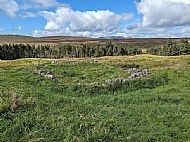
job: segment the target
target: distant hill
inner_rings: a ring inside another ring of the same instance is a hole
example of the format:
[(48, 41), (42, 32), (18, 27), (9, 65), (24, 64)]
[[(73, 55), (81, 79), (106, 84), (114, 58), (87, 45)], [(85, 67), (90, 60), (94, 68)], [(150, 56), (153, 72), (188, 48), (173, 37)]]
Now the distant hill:
[(73, 41), (71, 42), (75, 41), (84, 40), (91, 39), (89, 38), (79, 37), (63, 36), (55, 36), (39, 37), (24, 36), (20, 35), (0, 35), (0, 43), (34, 43), (36, 42), (45, 43), (43, 42), (48, 43), (57, 43), (62, 42)]
[[(144, 48), (154, 47), (156, 46), (165, 44), (168, 40), (167, 38), (127, 38), (115, 36), (108, 37), (92, 38), (81, 37), (63, 36), (57, 36), (39, 37), (34, 37), (18, 35), (0, 35), (0, 44), (6, 43), (9, 44), (17, 43), (32, 44), (38, 45), (43, 44), (47, 44), (53, 46), (59, 46), (63, 44), (81, 45), (86, 44), (104, 44), (109, 41), (110, 41), (115, 44), (121, 44), (126, 45), (131, 47)], [(178, 41), (181, 39), (175, 39), (174, 40)]]
[(98, 37), (101, 39), (125, 39), (125, 37), (121, 36), (110, 36), (106, 37)]

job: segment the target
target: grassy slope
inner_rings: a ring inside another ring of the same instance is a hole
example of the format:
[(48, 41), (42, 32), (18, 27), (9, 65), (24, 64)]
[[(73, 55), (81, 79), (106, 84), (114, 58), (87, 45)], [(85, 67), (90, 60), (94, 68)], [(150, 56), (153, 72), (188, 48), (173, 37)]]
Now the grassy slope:
[[(168, 40), (169, 39), (159, 38), (151, 38), (153, 39), (145, 38), (135, 38), (117, 39), (107, 39), (91, 38), (64, 36), (60, 36), (42, 37), (34, 37), (15, 35), (0, 35), (0, 44), (5, 43), (12, 43), (10, 44), (17, 43), (33, 44), (38, 45), (51, 45), (52, 47), (56, 47), (61, 45), (64, 44), (69, 44), (73, 45), (82, 44), (104, 44), (109, 41), (112, 41), (113, 44), (123, 44), (132, 47), (142, 48), (155, 47), (155, 45), (159, 46), (160, 45), (165, 45)], [(181, 39), (174, 39), (175, 41), (179, 41)]]
[[(0, 61), (0, 79), (1, 101), (0, 108), (1, 112), (0, 127), (1, 134), (0, 141), (127, 141), (131, 142), (138, 141), (140, 142), (145, 141), (153, 142), (155, 141), (180, 142), (190, 141), (190, 108), (190, 56), (170, 57), (161, 57), (146, 55), (139, 56), (123, 57), (104, 57), (96, 59), (95, 65), (89, 63), (92, 59), (85, 60), (81, 59), (68, 60), (60, 60), (57, 66), (52, 66), (49, 60), (25, 59), (14, 61)], [(76, 83), (82, 80), (82, 82), (93, 82), (126, 75), (119, 67), (126, 64), (132, 64), (134, 63), (140, 65), (140, 67), (151, 69), (153, 73), (159, 72), (168, 74), (171, 80), (168, 84), (152, 89), (144, 89), (126, 93), (122, 91), (118, 91), (114, 95), (112, 94), (93, 96), (86, 95), (82, 96), (75, 95), (75, 92), (57, 92), (55, 88), (57, 83), (49, 79), (45, 79), (36, 75), (31, 72), (32, 68), (37, 66), (42, 69), (50, 70), (61, 76), (58, 81), (64, 84)], [(9, 112), (10, 99), (13, 94), (18, 95), (20, 104), (15, 113)], [(61, 77), (63, 70), (66, 75)]]

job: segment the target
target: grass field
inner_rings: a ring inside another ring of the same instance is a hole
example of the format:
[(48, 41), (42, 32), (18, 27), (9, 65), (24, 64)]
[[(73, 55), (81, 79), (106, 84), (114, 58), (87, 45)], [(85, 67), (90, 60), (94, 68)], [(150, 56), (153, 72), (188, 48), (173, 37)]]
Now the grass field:
[[(73, 142), (146, 142), (186, 142), (190, 141), (190, 60), (190, 56), (167, 57), (147, 55), (140, 55), (136, 56), (122, 56), (80, 59), (62, 59), (58, 60), (40, 59), (21, 59), (13, 61), (0, 61), (0, 141), (5, 142), (26, 142), (54, 142), (58, 141)], [(135, 65), (142, 69), (148, 68), (152, 73), (147, 77), (136, 80), (132, 80), (122, 84), (109, 85), (105, 87), (99, 86), (88, 86), (95, 82), (101, 83), (107, 80), (118, 78), (126, 78), (130, 75), (122, 69), (125, 67), (131, 67)], [(54, 79), (49, 79), (34, 73), (33, 69), (41, 70), (52, 73), (57, 77)]]

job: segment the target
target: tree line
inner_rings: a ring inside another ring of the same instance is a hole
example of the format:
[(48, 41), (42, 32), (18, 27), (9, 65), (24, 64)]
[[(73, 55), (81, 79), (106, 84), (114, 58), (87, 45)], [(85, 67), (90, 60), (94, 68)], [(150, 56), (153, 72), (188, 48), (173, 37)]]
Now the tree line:
[(0, 59), (3, 60), (12, 60), (22, 58), (61, 58), (68, 57), (73, 58), (71, 57), (79, 58), (92, 57), (111, 56), (117, 56), (122, 55), (120, 56), (129, 55), (137, 55), (142, 53), (141, 49), (133, 48), (129, 48), (128, 46), (124, 45), (114, 45), (110, 42), (107, 43), (102, 45), (82, 45), (78, 46), (70, 45), (63, 45), (58, 48), (52, 48), (48, 45), (37, 45), (39, 46), (32, 45), (26, 44), (28, 45), (22, 44), (6, 44), (0, 45)]
[(149, 53), (153, 55), (168, 56), (172, 56), (185, 55), (189, 55), (190, 53), (190, 44), (188, 40), (189, 39), (183, 39), (179, 42), (174, 41), (170, 39), (166, 44), (166, 45), (159, 47), (149, 49), (148, 52)]

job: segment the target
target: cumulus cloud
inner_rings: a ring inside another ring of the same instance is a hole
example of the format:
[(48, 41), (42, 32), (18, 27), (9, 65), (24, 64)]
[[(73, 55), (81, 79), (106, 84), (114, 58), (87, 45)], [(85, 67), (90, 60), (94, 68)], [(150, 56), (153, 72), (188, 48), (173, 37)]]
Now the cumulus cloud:
[(33, 34), (36, 36), (51, 35), (71, 35), (80, 36), (97, 37), (112, 36), (137, 37), (179, 37), (190, 36), (190, 35), (187, 31), (190, 27), (190, 20), (188, 16), (190, 13), (190, 1), (188, 4), (187, 0), (182, 1), (176, 0), (142, 0), (137, 3), (137, 10), (143, 15), (143, 19), (136, 23), (132, 23), (125, 26), (125, 29), (121, 27), (122, 21), (126, 21), (132, 18), (132, 14), (118, 14), (108, 10), (92, 11), (75, 11), (71, 8), (65, 7), (58, 8), (55, 12), (49, 11), (43, 11), (40, 13), (47, 21), (46, 25), (45, 25), (44, 29), (39, 30), (35, 30)]
[(52, 7), (57, 7), (61, 4), (55, 0), (21, 0), (18, 5), (17, 0), (0, 0), (0, 11), (7, 15), (8, 16), (12, 17), (16, 17), (16, 13), (19, 11), (21, 13), (20, 16), (25, 18), (29, 17), (33, 17), (37, 16), (37, 14), (33, 12), (29, 12), (26, 10), (33, 8), (31, 9), (36, 9), (36, 10), (40, 9), (44, 9)]
[(129, 27), (136, 27), (134, 28), (128, 28), (128, 26), (127, 25), (125, 33), (126, 37), (141, 38), (178, 38), (190, 37), (190, 25), (182, 26), (167, 26), (157, 27), (141, 26), (141, 23), (136, 23), (133, 25), (129, 25)]
[(16, 15), (16, 13), (19, 9), (19, 7), (17, 3), (13, 0), (0, 0), (0, 11), (1, 11), (7, 15), (11, 17), (15, 17)]
[(132, 14), (125, 14), (127, 13), (121, 14), (117, 14), (113, 12), (108, 10), (90, 11), (85, 11), (83, 12), (79, 11), (75, 11), (68, 7), (60, 7), (62, 8), (58, 8), (55, 12), (43, 11), (42, 10), (41, 15), (47, 20), (47, 24), (45, 25), (44, 30), (38, 31), (33, 32), (35, 33), (58, 34), (69, 35), (90, 36), (96, 37), (101, 36), (105, 36), (114, 34), (122, 30), (121, 29), (120, 23), (129, 19), (132, 18)]
[(167, 0), (171, 2), (181, 3), (190, 4), (190, 0)]
[(137, 3), (137, 8), (138, 10), (143, 16), (142, 26), (176, 26), (189, 25), (190, 23), (190, 17), (189, 19), (190, 11), (190, 2), (186, 2), (189, 0), (155, 0), (141, 0), (141, 2)]
[[(74, 36), (97, 37), (113, 36), (134, 37), (190, 37), (190, 0), (137, 0), (137, 9), (140, 15), (142, 13), (142, 19), (135, 23), (125, 22), (134, 17), (133, 15), (128, 13), (119, 14), (108, 10), (86, 11), (78, 11), (66, 6), (62, 3), (57, 0), (19, 0), (19, 2), (16, 0), (0, 0), (0, 12), (5, 14), (11, 17), (15, 17), (17, 13), (19, 18), (26, 18), (31, 17), (41, 16), (45, 19), (47, 23), (45, 24), (43, 29), (36, 29), (33, 33), (34, 36), (63, 35)], [(23, 31), (21, 26), (13, 30)], [(49, 8), (58, 9), (54, 11), (48, 11)], [(128, 23), (128, 25), (123, 24)]]

